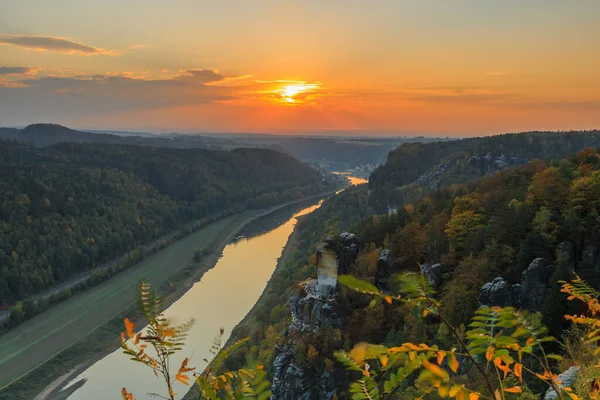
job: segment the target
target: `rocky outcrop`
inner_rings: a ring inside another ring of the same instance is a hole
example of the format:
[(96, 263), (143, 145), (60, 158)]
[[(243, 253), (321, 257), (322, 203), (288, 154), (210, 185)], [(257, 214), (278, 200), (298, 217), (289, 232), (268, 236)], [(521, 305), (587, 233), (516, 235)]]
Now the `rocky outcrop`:
[(530, 310), (539, 311), (542, 309), (548, 289), (548, 281), (551, 275), (554, 266), (548, 266), (544, 259), (540, 258), (536, 258), (522, 274), (521, 283), (521, 306)]
[(513, 167), (518, 167), (527, 164), (528, 159), (521, 157), (508, 157), (503, 154), (497, 157), (489, 154), (484, 156), (478, 155), (474, 155), (467, 159), (466, 163), (472, 169), (458, 172), (455, 167), (459, 161), (463, 161), (461, 157), (455, 158), (445, 163), (439, 164), (432, 170), (420, 176), (412, 184), (422, 186), (432, 189), (444, 186), (444, 182), (450, 179), (455, 178), (457, 174), (462, 176), (461, 181), (472, 179), (478, 177), (491, 175), (503, 169)]
[[(578, 373), (579, 373), (580, 367), (576, 366), (573, 366), (568, 369), (562, 373), (558, 375), (557, 381), (561, 381), (557, 385), (559, 389), (565, 387), (570, 387), (572, 388), (576, 381)], [(550, 387), (545, 394), (544, 400), (554, 400), (559, 398), (559, 397), (555, 390)]]
[(480, 304), (487, 305), (502, 306), (500, 307), (509, 306), (520, 307), (521, 303), (521, 284), (510, 284), (500, 277), (497, 277), (491, 282), (484, 284), (481, 289), (478, 300)]
[(503, 154), (497, 157), (495, 157), (488, 153), (486, 156), (474, 155), (467, 160), (467, 164), (479, 172), (480, 175), (487, 176), (508, 167), (518, 167), (527, 164), (528, 160), (527, 158), (515, 156), (516, 157), (507, 157)]
[(505, 306), (522, 307), (534, 311), (541, 311), (548, 291), (548, 286), (549, 280), (554, 270), (554, 265), (548, 265), (544, 259), (540, 258), (535, 258), (523, 273), (519, 284), (510, 284), (500, 277), (495, 278), (494, 280), (483, 285), (480, 291), (478, 300), (481, 305), (490, 306)]
[(436, 263), (438, 264), (425, 264), (421, 265), (421, 270), (423, 274), (429, 283), (434, 289), (438, 288), (441, 283), (442, 277), (442, 264)]
[(350, 265), (354, 263), (358, 255), (359, 249), (359, 240), (353, 233), (345, 232), (340, 234), (340, 247), (338, 257), (338, 274), (342, 275), (348, 273)]
[(394, 261), (389, 251), (390, 250), (383, 250), (380, 254), (376, 265), (375, 284), (380, 288), (385, 290), (389, 288), (389, 280), (394, 271)]
[(344, 375), (337, 376), (335, 372), (326, 371), (321, 367), (317, 368), (302, 365), (295, 359), (294, 352), (298, 343), (302, 344), (303, 335), (318, 335), (321, 330), (327, 328), (342, 328), (343, 321), (338, 312), (338, 288), (337, 284), (330, 282), (330, 278), (338, 275), (330, 273), (332, 269), (344, 274), (355, 261), (358, 254), (359, 246), (358, 238), (354, 234), (346, 232), (340, 235), (338, 251), (336, 255), (330, 247), (332, 240), (328, 238), (317, 248), (318, 279), (311, 279), (303, 282), (299, 285), (298, 290), (291, 294), (287, 304), (291, 314), (291, 322), (282, 333), (279, 338), (279, 343), (276, 347), (273, 365), (273, 377), (271, 391), (273, 400), (288, 400), (305, 399), (332, 400), (343, 383)]
[(312, 382), (307, 377), (304, 370), (296, 366), (293, 362), (293, 347), (287, 346), (277, 346), (276, 351), (278, 353), (273, 362), (273, 380), (271, 390), (272, 394), (271, 399), (290, 400), (302, 399), (309, 400), (313, 398)]
[(342, 320), (336, 312), (336, 302), (337, 290), (336, 286), (319, 284), (318, 280), (312, 279), (301, 283), (299, 292), (291, 294), (287, 304), (291, 314), (291, 322), (280, 336), (280, 343), (275, 350), (275, 358), (273, 364), (273, 378), (271, 390), (273, 400), (320, 399), (331, 400), (340, 384), (328, 371), (321, 371), (298, 365), (294, 358), (294, 350), (297, 342), (304, 333), (317, 333), (324, 328), (341, 328)]
[(287, 304), (291, 314), (291, 324), (296, 331), (310, 331), (315, 332), (324, 327), (329, 327), (340, 328), (342, 322), (335, 310), (335, 306), (337, 290), (333, 286), (319, 284), (317, 280), (311, 279), (300, 284), (301, 290), (297, 293), (293, 293), (290, 297)]

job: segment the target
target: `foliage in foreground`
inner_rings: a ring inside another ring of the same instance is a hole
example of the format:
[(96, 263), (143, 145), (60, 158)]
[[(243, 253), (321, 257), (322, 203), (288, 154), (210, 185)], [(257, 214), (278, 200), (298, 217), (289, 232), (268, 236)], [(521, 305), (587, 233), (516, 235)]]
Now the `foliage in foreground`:
[[(600, 348), (597, 344), (600, 339), (600, 294), (589, 286), (578, 277), (570, 283), (562, 282), (562, 292), (567, 293), (569, 300), (579, 300), (585, 303), (586, 311), (580, 315), (566, 315), (565, 318), (585, 329), (585, 343), (593, 345), (591, 358), (580, 354), (572, 358), (572, 363), (586, 373), (580, 373), (574, 388), (562, 383), (555, 372), (555, 363), (564, 360), (560, 355), (547, 353), (547, 343), (556, 341), (534, 315), (509, 307), (481, 307), (472, 319), (469, 330), (464, 336), (440, 314), (438, 302), (432, 297), (433, 291), (424, 277), (414, 273), (406, 273), (396, 277), (400, 294), (392, 296), (385, 294), (371, 284), (351, 276), (339, 277), (341, 283), (351, 289), (374, 297), (374, 304), (379, 300), (389, 303), (401, 302), (413, 308), (420, 317), (436, 318), (450, 329), (460, 347), (448, 350), (439, 348), (435, 345), (406, 343), (393, 347), (363, 343), (359, 343), (349, 352), (338, 351), (336, 358), (359, 377), (350, 386), (351, 399), (390, 399), (410, 383), (420, 391), (419, 398), (432, 394), (445, 398), (467, 399), (471, 400), (484, 399), (504, 400), (514, 398), (526, 399), (529, 392), (525, 381), (535, 379), (542, 381), (562, 399), (600, 399)], [(475, 372), (479, 377), (465, 382), (464, 375)]]
[[(151, 392), (151, 396), (164, 399), (174, 400), (176, 395), (173, 388), (175, 381), (189, 386), (193, 378), (200, 392), (200, 399), (252, 399), (263, 400), (270, 397), (270, 384), (266, 378), (266, 374), (259, 365), (218, 374), (214, 371), (220, 371), (225, 359), (248, 339), (242, 340), (221, 351), (223, 328), (211, 347), (212, 360), (203, 360), (209, 365), (203, 372), (189, 365), (189, 358), (185, 358), (176, 371), (171, 368), (172, 356), (181, 351), (188, 333), (194, 322), (193, 320), (174, 326), (160, 313), (160, 301), (150, 289), (150, 284), (141, 283), (136, 294), (138, 305), (147, 323), (147, 328), (136, 333), (134, 323), (125, 318), (125, 332), (121, 333), (121, 345), (124, 354), (128, 355), (134, 361), (141, 363), (150, 368), (156, 377), (164, 381), (167, 395)], [(134, 400), (133, 394), (122, 388), (123, 400)]]

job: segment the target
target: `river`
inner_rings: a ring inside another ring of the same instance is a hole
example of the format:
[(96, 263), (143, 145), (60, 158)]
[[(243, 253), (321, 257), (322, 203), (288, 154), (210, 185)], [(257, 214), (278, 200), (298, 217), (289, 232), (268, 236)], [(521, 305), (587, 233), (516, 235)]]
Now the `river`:
[[(164, 316), (174, 323), (180, 323), (193, 318), (195, 322), (183, 350), (173, 357), (172, 365), (179, 365), (184, 358), (190, 356), (190, 364), (202, 371), (206, 365), (203, 359), (210, 359), (210, 347), (222, 326), (224, 330), (223, 343), (228, 339), (232, 330), (248, 313), (259, 298), (275, 269), (279, 258), (297, 222), (298, 217), (311, 213), (321, 205), (322, 201), (316, 204), (294, 211), (287, 208), (262, 218), (250, 224), (240, 233), (240, 237), (225, 247), (219, 260), (215, 266), (204, 274), (200, 282), (195, 283), (191, 289), (164, 311)], [(63, 389), (61, 398), (67, 398), (71, 400), (96, 400), (114, 398), (120, 398), (120, 390), (124, 387), (138, 399), (146, 397), (148, 393), (165, 394), (163, 383), (146, 367), (129, 359), (120, 349), (99, 360), (69, 382)], [(175, 389), (178, 398), (182, 398), (189, 388), (176, 382)], [(366, 183), (364, 178), (348, 177), (353, 184)]]
[[(273, 273), (283, 249), (297, 222), (297, 218), (313, 211), (321, 205), (321, 202), (291, 214), (290, 210), (282, 211), (251, 223), (239, 234), (245, 236), (227, 245), (224, 249), (221, 257), (215, 266), (204, 274), (200, 282), (195, 283), (191, 289), (164, 311), (164, 315), (171, 321), (178, 323), (194, 318), (196, 322), (179, 357), (174, 357), (172, 365), (179, 365), (184, 357), (191, 356), (191, 364), (201, 370), (207, 365), (202, 360), (210, 357), (210, 346), (222, 326), (225, 330), (223, 344), (229, 336), (233, 328), (242, 320), (255, 304)], [(74, 391), (67, 399), (96, 400), (114, 398), (120, 398), (120, 391), (124, 386), (138, 398), (145, 398), (148, 393), (164, 393), (164, 389), (159, 379), (155, 377), (151, 371), (141, 364), (132, 362), (118, 349), (95, 363), (74, 379), (63, 389), (63, 393)], [(179, 399), (186, 394), (188, 387), (180, 384), (175, 388)]]

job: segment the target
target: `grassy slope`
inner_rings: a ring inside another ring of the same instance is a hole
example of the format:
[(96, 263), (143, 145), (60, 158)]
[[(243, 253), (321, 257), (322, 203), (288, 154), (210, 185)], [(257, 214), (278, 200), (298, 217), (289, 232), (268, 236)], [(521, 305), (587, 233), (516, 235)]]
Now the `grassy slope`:
[(152, 284), (157, 285), (184, 265), (192, 258), (194, 249), (204, 245), (236, 217), (229, 217), (211, 224), (176, 242), (172, 245), (148, 257), (141, 262), (96, 287), (77, 295), (58, 306), (22, 324), (2, 337), (0, 348), (0, 386), (6, 385), (70, 345), (84, 335), (109, 320), (113, 315), (129, 305), (134, 299), (133, 287), (137, 281), (143, 278), (148, 279)]

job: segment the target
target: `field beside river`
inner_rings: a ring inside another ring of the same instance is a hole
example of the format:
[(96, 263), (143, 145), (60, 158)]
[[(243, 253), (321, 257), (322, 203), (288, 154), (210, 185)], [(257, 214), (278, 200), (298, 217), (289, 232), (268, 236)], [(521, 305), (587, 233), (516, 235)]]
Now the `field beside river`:
[[(198, 279), (216, 263), (224, 247), (238, 231), (252, 220), (293, 202), (265, 209), (248, 211), (219, 220), (175, 242), (105, 282), (87, 291), (78, 294), (50, 310), (29, 320), (0, 338), (0, 399), (32, 399), (47, 386), (70, 370), (77, 371), (116, 348), (119, 342), (119, 334), (123, 329), (123, 317), (139, 318), (135, 307), (131, 307), (134, 299), (133, 287), (141, 279), (149, 280), (157, 289), (162, 284), (161, 293), (165, 306), (177, 299), (191, 287), (193, 281)], [(191, 263), (195, 248), (207, 247), (212, 251), (198, 264)]]
[(87, 291), (80, 293), (42, 314), (35, 317), (12, 330), (0, 338), (0, 387), (4, 387), (71, 345), (90, 332), (92, 332), (134, 302), (134, 285), (141, 279), (149, 280), (155, 287), (183, 267), (191, 260), (195, 249), (206, 245), (214, 238), (227, 235), (238, 229), (249, 216), (245, 213), (214, 222), (152, 255), (109, 280)]

